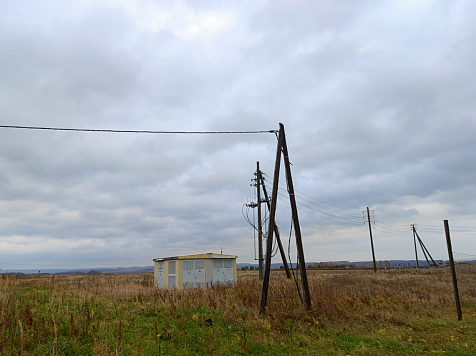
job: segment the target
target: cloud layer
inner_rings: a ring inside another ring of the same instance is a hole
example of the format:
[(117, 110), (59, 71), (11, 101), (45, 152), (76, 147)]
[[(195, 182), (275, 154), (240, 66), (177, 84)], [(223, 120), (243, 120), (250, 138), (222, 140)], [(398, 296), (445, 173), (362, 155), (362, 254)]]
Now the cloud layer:
[[(435, 258), (447, 259), (442, 219), (448, 219), (454, 228), (453, 250), (476, 255), (475, 217), (476, 94), (476, 5), (470, 1), (328, 2), (324, 1), (156, 2), (136, 1), (28, 2), (7, 2), (0, 5), (0, 125), (14, 125), (139, 130), (201, 131), (277, 130), (279, 121), (285, 125), (295, 185), (297, 190), (306, 259), (310, 261), (371, 259), (368, 232), (361, 211), (371, 207), (377, 259), (409, 259), (414, 256), (410, 223), (419, 225), (420, 235)], [(272, 177), (276, 146), (275, 135), (151, 135), (34, 131), (0, 128), (0, 269), (150, 265), (152, 258), (213, 251), (239, 255), (239, 262), (254, 262), (253, 230), (242, 217), (242, 205), (255, 195), (250, 183), (258, 160), (262, 170)], [(291, 217), (282, 184), (277, 220), (287, 244)]]

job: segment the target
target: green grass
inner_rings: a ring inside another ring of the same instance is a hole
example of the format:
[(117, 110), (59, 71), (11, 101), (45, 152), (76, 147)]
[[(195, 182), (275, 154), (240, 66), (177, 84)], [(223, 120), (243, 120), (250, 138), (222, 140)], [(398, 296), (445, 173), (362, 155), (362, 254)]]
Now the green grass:
[(269, 355), (476, 355), (476, 295), (474, 287), (474, 267), (459, 268), (459, 281), (463, 303), (463, 321), (457, 321), (452, 295), (450, 275), (446, 269), (380, 271), (377, 275), (364, 271), (309, 271), (313, 310), (310, 314), (301, 306), (292, 281), (286, 280), (279, 271), (273, 272), (267, 314), (260, 316), (258, 312), (260, 285), (255, 275), (248, 272), (242, 274), (235, 288), (218, 287), (204, 290), (165, 291), (153, 288), (151, 275), (117, 275), (20, 278), (0, 278), (0, 355), (160, 355)]

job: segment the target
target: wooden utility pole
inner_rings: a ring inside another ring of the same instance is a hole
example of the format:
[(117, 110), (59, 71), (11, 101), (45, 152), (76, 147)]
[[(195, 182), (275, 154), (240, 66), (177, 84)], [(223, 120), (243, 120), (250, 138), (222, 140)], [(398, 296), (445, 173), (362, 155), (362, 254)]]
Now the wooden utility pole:
[(268, 292), (271, 262), (272, 242), (275, 224), (275, 217), (277, 200), (279, 176), (281, 157), (281, 150), (284, 138), (284, 128), (280, 125), (276, 155), (273, 185), (269, 215), (268, 233), (266, 247), (265, 267), (262, 285), (262, 290), (260, 302), (260, 313), (264, 313), (266, 308)]
[(417, 239), (419, 243), (425, 258), (429, 267), (431, 264), (428, 258), (428, 257), (431, 259), (433, 266), (437, 267), (437, 265), (426, 247), (416, 231), (415, 225), (413, 223), (412, 227), (414, 239), (415, 249), (416, 260), (417, 264), (417, 268), (419, 267), (417, 253), (417, 248), (416, 241)]
[(418, 256), (417, 253), (416, 236), (415, 225), (412, 225), (412, 228), (414, 240), (415, 257), (416, 259), (416, 268), (419, 268)]
[(278, 140), (274, 176), (270, 210), (268, 234), (266, 253), (265, 266), (260, 305), (260, 312), (264, 313), (267, 304), (267, 300), (271, 259), (272, 239), (275, 226), (275, 218), (279, 178), (281, 151), (283, 152), (284, 157), (289, 196), (290, 196), (293, 219), (295, 230), (296, 242), (298, 250), (298, 255), (302, 277), (302, 285), (304, 293), (304, 305), (308, 311), (311, 309), (311, 303), (305, 263), (299, 222), (297, 212), (288, 154), (285, 136), (284, 127), (280, 122), (280, 127)]
[(458, 318), (458, 320), (462, 320), (462, 314), (458, 289), (457, 282), (455, 267), (453, 256), (449, 227), (448, 220), (444, 220), (444, 224), (447, 244), (449, 258), (451, 269), (453, 283), (455, 300)]
[(377, 268), (376, 263), (374, 249), (372, 233), (371, 226), (371, 222), (370, 218), (369, 207), (367, 207), (367, 211), (368, 221), (370, 236), (371, 246), (373, 261), (373, 266), (375, 274), (377, 272)]
[[(287, 147), (286, 140), (284, 137), (283, 143), (283, 152), (285, 167), (287, 184), (291, 207), (294, 227), (295, 233), (296, 243), (298, 255), (298, 260), (300, 267), (302, 286), (304, 294), (304, 306), (309, 312), (311, 308), (311, 301), (309, 288), (308, 283), (306, 267), (302, 242), (300, 226), (299, 222), (294, 190), (291, 172), (289, 157)], [(281, 123), (279, 128), (282, 128), (283, 136), (284, 136), (284, 127)]]
[(259, 162), (257, 162), (256, 181), (257, 194), (258, 206), (257, 204), (258, 212), (258, 241), (259, 245), (258, 248), (259, 254), (258, 259), (259, 267), (259, 281), (263, 280), (263, 256), (262, 225), (261, 208), (260, 179), (260, 175), (261, 177), (259, 166)]
[[(283, 264), (287, 277), (287, 278), (291, 278), (291, 274), (287, 261), (285, 253), (280, 237), (278, 228), (276, 224), (274, 225), (275, 229), (274, 233), (275, 233), (278, 245), (279, 250), (282, 258)], [(270, 202), (268, 196), (266, 187), (264, 183), (264, 180), (260, 172), (260, 181), (262, 185), (263, 191), (268, 208), (269, 211), (270, 209)]]
[(431, 265), (428, 259), (428, 257), (430, 258), (434, 266), (437, 267), (437, 265), (435, 261), (434, 260), (426, 247), (416, 231), (415, 231), (417, 239), (418, 239), (421, 246), (421, 247), (426, 259), (429, 266)]
[(428, 266), (432, 266), (431, 265), (429, 261), (428, 256), (424, 248), (424, 245), (420, 238), (419, 240), (418, 234), (417, 236), (418, 240), (424, 256)]

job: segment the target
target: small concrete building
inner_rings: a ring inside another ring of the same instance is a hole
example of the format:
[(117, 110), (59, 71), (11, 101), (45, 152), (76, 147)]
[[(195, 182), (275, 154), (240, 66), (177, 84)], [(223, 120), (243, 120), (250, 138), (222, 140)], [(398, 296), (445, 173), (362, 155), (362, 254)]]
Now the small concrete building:
[(175, 289), (202, 287), (207, 287), (216, 284), (228, 284), (235, 285), (237, 276), (236, 269), (236, 260), (237, 256), (219, 254), (207, 253), (192, 255), (160, 258), (154, 259), (154, 277), (155, 283), (158, 288)]

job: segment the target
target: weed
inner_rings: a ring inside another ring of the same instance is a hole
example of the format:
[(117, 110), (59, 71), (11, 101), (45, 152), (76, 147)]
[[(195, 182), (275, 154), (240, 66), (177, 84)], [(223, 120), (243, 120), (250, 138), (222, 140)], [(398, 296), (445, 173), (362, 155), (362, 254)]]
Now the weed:
[(451, 278), (448, 268), (388, 270), (376, 273), (364, 270), (327, 271), (323, 270), (310, 270), (308, 276), (311, 294), (312, 312), (305, 311), (297, 295), (295, 284), (286, 278), (283, 271), (272, 271), (266, 315), (259, 316), (259, 303), (261, 288), (256, 271), (239, 271), (238, 282), (234, 288), (218, 285), (208, 289), (163, 290), (154, 288), (152, 274), (65, 276), (5, 277), (0, 280), (0, 354), (5, 355), (42, 355), (47, 354), (70, 355), (191, 355), (214, 354), (220, 355), (341, 354), (398, 355), (427, 353), (446, 354), (471, 354), (476, 348), (476, 295), (474, 287), (475, 266), (458, 266), (458, 277), (463, 309), (463, 323), (456, 320)]

